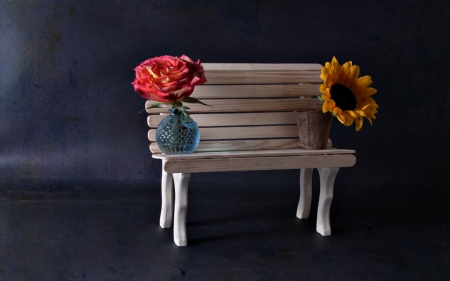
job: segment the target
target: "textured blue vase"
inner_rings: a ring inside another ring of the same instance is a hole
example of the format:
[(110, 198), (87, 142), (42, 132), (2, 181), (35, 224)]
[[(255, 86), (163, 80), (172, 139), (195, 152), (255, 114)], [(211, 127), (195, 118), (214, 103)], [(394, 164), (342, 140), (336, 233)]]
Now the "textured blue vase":
[(200, 134), (197, 123), (193, 119), (189, 117), (188, 121), (185, 120), (182, 113), (176, 109), (170, 109), (170, 114), (159, 123), (156, 132), (156, 140), (161, 151), (166, 154), (188, 154), (193, 153), (198, 146), (200, 139)]

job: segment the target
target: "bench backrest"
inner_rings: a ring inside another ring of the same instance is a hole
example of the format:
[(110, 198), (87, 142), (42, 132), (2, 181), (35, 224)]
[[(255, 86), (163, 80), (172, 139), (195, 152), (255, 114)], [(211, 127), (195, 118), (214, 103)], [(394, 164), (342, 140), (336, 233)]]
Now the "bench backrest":
[[(284, 149), (299, 148), (298, 131), (293, 111), (321, 110), (322, 103), (316, 97), (320, 95), (319, 86), (321, 82), (320, 76), (321, 64), (259, 64), (237, 63), (203, 63), (208, 82), (203, 85), (196, 87), (192, 96), (212, 106), (212, 107), (196, 104), (184, 104), (190, 108), (189, 112), (200, 128), (201, 140), (197, 152), (214, 151)], [(156, 108), (148, 110), (148, 124), (151, 128), (148, 134), (151, 143), (150, 148), (153, 153), (160, 153), (155, 138), (156, 127), (168, 112), (168, 108)], [(153, 102), (148, 100), (146, 108)]]

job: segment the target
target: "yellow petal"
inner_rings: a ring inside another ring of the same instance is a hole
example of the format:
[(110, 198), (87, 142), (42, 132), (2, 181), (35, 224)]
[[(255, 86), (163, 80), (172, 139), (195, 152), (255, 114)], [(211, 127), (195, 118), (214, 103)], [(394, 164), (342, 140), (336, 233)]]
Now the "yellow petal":
[(349, 76), (346, 84), (345, 85), (346, 87), (350, 89), (357, 80), (358, 76), (359, 76), (360, 70), (359, 66), (355, 65), (353, 65), (350, 69)]
[(341, 113), (342, 114), (337, 115), (337, 119), (343, 124), (345, 124), (346, 120), (346, 116), (345, 115)]
[(370, 76), (367, 75), (359, 78), (358, 78), (351, 88), (350, 90), (354, 93), (360, 92), (361, 91), (366, 88), (371, 84), (372, 84), (372, 81)]
[(347, 112), (342, 113), (346, 115), (346, 122), (344, 124), (345, 126), (349, 126), (354, 122), (354, 118), (346, 111)]
[(346, 85), (348, 78), (351, 66), (351, 62), (347, 62), (343, 64), (340, 70), (339, 77), (337, 82), (338, 82), (343, 85)]
[(327, 103), (330, 109), (331, 108), (332, 108), (336, 106), (336, 104), (334, 100), (333, 99), (329, 99), (327, 100), (323, 103)]
[(360, 116), (366, 117), (366, 113), (362, 110), (355, 110), (356, 113)]
[(332, 62), (330, 63), (339, 65), (339, 63), (335, 56), (333, 56), (332, 61)]
[(323, 113), (327, 113), (329, 110), (328, 105), (325, 101), (322, 106), (322, 111)]
[(355, 120), (356, 127), (356, 131), (359, 131), (361, 128), (363, 124), (363, 118), (357, 118), (353, 119)]
[(333, 110), (333, 115), (336, 116), (340, 116), (338, 115), (342, 114), (342, 110), (338, 107), (334, 107)]
[(354, 118), (359, 118), (359, 115), (355, 112), (351, 110), (347, 110), (346, 112), (347, 112)]
[(362, 99), (357, 99), (357, 103), (356, 107), (362, 108), (363, 107), (368, 105), (373, 107), (378, 108), (378, 106), (373, 98), (369, 97)]
[(377, 91), (376, 89), (371, 87), (368, 87), (364, 89), (356, 93), (355, 92), (355, 96), (359, 97), (360, 98), (366, 98), (371, 96), (376, 93), (377, 93)]
[(321, 84), (319, 88), (320, 92), (323, 92), (321, 93), (325, 94), (327, 88), (326, 85), (322, 84)]
[(339, 76), (340, 66), (332, 65), (329, 73), (327, 77), (330, 80), (327, 80), (327, 82), (330, 81), (332, 84), (335, 81), (337, 81)]

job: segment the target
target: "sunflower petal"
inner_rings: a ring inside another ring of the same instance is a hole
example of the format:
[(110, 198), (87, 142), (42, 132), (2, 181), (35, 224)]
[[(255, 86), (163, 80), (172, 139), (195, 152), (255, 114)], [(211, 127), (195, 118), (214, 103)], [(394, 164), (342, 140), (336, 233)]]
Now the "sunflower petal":
[(320, 92), (324, 94), (326, 93), (326, 90), (327, 88), (325, 84), (321, 84), (319, 88)]
[(333, 108), (333, 115), (336, 116), (340, 116), (338, 115), (342, 114), (342, 110), (338, 107), (337, 106)]
[(333, 56), (331, 63), (331, 64), (335, 64), (339, 65), (339, 63), (335, 56)]
[(355, 118), (356, 131), (359, 131), (361, 128), (363, 124), (363, 118)]
[(359, 66), (355, 65), (354, 65), (350, 68), (349, 77), (345, 86), (350, 89), (354, 84), (356, 82), (360, 72), (360, 70)]
[(348, 110), (345, 112), (347, 112), (354, 118), (359, 118), (359, 115), (355, 112), (352, 110)]
[(350, 126), (354, 121), (354, 119), (348, 112), (347, 110), (346, 112), (342, 113), (345, 114), (346, 118), (346, 122), (343, 124), (346, 126)]
[(370, 76), (366, 75), (357, 79), (356, 81), (352, 86), (350, 90), (354, 93), (357, 93), (368, 87), (371, 83), (372, 85), (372, 81)]
[(327, 103), (329, 107), (330, 108), (334, 108), (336, 105), (335, 101), (333, 99), (329, 99), (324, 102)]
[(377, 90), (376, 89), (371, 87), (368, 87), (362, 90), (357, 93), (360, 98), (366, 98), (371, 96), (375, 94), (376, 92), (377, 94)]
[(343, 85), (346, 85), (347, 83), (348, 78), (351, 66), (351, 62), (347, 62), (342, 65), (342, 66), (339, 73), (338, 82)]
[(327, 113), (329, 110), (328, 105), (325, 101), (322, 105), (322, 111), (323, 113)]
[(346, 116), (345, 115), (341, 113), (342, 114), (337, 115), (337, 119), (343, 124), (345, 124), (346, 120)]
[(355, 110), (356, 113), (360, 116), (367, 117), (365, 112), (362, 110)]

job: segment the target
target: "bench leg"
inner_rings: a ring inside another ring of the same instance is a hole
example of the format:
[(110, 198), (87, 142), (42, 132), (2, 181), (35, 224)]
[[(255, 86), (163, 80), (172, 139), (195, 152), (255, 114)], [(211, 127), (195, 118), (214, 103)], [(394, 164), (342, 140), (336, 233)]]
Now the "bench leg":
[(161, 186), (162, 202), (160, 220), (160, 226), (163, 228), (168, 228), (172, 227), (173, 219), (173, 175), (164, 171), (164, 162), (163, 164)]
[(311, 168), (302, 168), (300, 174), (300, 197), (297, 210), (297, 217), (301, 219), (306, 219), (309, 217), (311, 205), (312, 193), (312, 179), (313, 169)]
[(186, 220), (188, 187), (190, 177), (191, 173), (175, 173), (173, 174), (175, 185), (175, 198), (174, 221), (174, 241), (177, 246), (187, 246), (186, 225)]
[(330, 207), (332, 202), (333, 196), (333, 191), (335, 178), (339, 170), (339, 167), (334, 167), (330, 168), (317, 168), (320, 176), (320, 192), (318, 208), (316, 228), (317, 232), (324, 236), (328, 236), (331, 235), (330, 218)]

